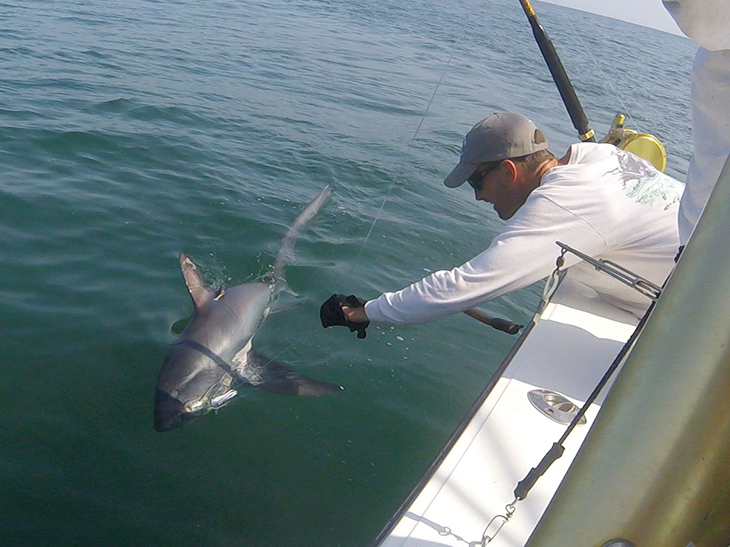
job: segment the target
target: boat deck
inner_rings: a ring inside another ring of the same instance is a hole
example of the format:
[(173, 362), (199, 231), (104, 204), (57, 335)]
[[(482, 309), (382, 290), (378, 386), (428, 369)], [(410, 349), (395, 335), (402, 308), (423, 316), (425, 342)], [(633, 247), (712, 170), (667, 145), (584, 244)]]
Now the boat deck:
[[(472, 412), (421, 482), (377, 539), (375, 545), (386, 547), (458, 547), (480, 545), (484, 531), (493, 516), (505, 514), (505, 506), (513, 502), (515, 487), (563, 434), (566, 427), (538, 411), (528, 398), (529, 391), (540, 389), (556, 393), (581, 407), (633, 331), (638, 320), (633, 316), (601, 300), (594, 292), (580, 284), (565, 280), (559, 287), (538, 321), (524, 333), (510, 356), (480, 398)], [(576, 427), (564, 444), (565, 452), (538, 481), (525, 500), (516, 504), (516, 511), (491, 544), (497, 546), (523, 546), (533, 531), (584, 439), (604, 399), (606, 388), (586, 413), (587, 423)], [(491, 536), (497, 523), (489, 527)]]

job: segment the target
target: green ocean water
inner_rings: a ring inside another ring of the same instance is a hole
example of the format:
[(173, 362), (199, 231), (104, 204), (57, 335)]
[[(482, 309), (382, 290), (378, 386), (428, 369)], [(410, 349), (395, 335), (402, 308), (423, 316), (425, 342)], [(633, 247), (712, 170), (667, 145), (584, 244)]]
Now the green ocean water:
[[(440, 182), (457, 160), (463, 135), (475, 122), (496, 110), (522, 111), (543, 128), (556, 154), (577, 140), (517, 1), (491, 0), (470, 3), (372, 0), (126, 1), (0, 1), (0, 317), (3, 335), (0, 390), (4, 411), (0, 448), (0, 546), (361, 546), (368, 545), (421, 476), (515, 340), (461, 315), (438, 323), (409, 327), (372, 326), (362, 342), (344, 329), (321, 329), (317, 309), (335, 291), (369, 298), (399, 288), (431, 271), (457, 266), (487, 246), (502, 224), (492, 210), (474, 202), (468, 189), (446, 190)], [(302, 400), (251, 390), (224, 409), (167, 434), (155, 433), (152, 422), (154, 388), (174, 322), (190, 314), (191, 304), (176, 259), (181, 250), (198, 263), (211, 283), (232, 285), (262, 277), (273, 262), (281, 239), (298, 212), (327, 184), (333, 193), (323, 212), (302, 232), (286, 276), (292, 289), (305, 298), (304, 306), (269, 318), (255, 339), (254, 348), (306, 374), (344, 386), (342, 395)], [(669, 148), (669, 173), (683, 180), (690, 154), (688, 93), (693, 44), (683, 38), (539, 2), (535, 7), (552, 37), (598, 134), (604, 134), (616, 112), (628, 113), (630, 126), (656, 134)], [(526, 323), (542, 289), (536, 285), (484, 306), (484, 311)]]

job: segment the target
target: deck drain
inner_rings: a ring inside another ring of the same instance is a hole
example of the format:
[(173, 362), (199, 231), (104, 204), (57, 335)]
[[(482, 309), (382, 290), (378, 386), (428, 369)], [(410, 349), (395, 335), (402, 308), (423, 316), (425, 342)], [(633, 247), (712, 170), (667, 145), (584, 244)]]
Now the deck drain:
[[(557, 393), (541, 389), (528, 391), (528, 398), (532, 405), (541, 413), (554, 421), (565, 425), (570, 424), (577, 413), (579, 409), (575, 404), (562, 395)], [(579, 421), (579, 426), (588, 423), (584, 415)]]

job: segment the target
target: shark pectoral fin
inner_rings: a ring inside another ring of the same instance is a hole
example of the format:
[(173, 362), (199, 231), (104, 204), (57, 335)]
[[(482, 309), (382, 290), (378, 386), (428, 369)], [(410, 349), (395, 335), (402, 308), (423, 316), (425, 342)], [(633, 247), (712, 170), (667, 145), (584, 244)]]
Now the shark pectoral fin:
[(290, 371), (285, 375), (268, 380), (261, 388), (265, 391), (287, 395), (304, 396), (316, 396), (337, 393), (343, 390), (341, 386), (334, 384), (317, 380), (310, 377)]
[(249, 359), (253, 358), (262, 366), (260, 376), (263, 381), (257, 386), (265, 391), (280, 394), (302, 396), (317, 396), (342, 392), (343, 388), (339, 385), (322, 381), (297, 373), (290, 368), (278, 362), (269, 360), (255, 354), (249, 354)]
[(186, 317), (178, 320), (172, 325), (170, 330), (172, 334), (177, 335), (181, 334), (190, 322), (192, 317)]
[(205, 282), (196, 265), (184, 253), (180, 253), (179, 258), (182, 273), (196, 309), (200, 308), (212, 300), (219, 296), (219, 292)]
[(302, 301), (296, 302), (278, 302), (274, 305), (272, 307), (269, 313), (272, 314), (291, 310), (300, 307), (306, 303)]

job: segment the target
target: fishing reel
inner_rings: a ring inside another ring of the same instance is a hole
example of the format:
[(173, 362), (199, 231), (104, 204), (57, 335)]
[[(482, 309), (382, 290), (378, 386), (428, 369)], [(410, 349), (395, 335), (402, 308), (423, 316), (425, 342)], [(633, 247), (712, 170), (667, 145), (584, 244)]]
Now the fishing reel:
[(614, 118), (610, 129), (608, 133), (600, 142), (613, 144), (619, 148), (630, 152), (650, 162), (654, 167), (663, 172), (666, 168), (667, 160), (665, 148), (657, 138), (650, 134), (640, 133), (625, 127), (625, 116), (621, 114), (617, 114)]

